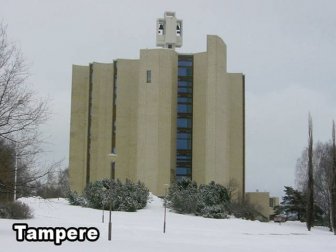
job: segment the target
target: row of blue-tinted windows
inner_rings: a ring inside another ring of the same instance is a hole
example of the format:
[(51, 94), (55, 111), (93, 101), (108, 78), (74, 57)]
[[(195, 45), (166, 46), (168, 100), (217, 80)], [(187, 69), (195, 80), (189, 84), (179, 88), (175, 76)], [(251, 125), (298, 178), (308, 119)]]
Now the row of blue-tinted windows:
[(184, 154), (178, 154), (177, 156), (177, 160), (180, 161), (191, 161), (192, 157), (191, 158), (191, 154), (187, 154), (183, 155)]
[(191, 160), (186, 160), (188, 161), (177, 161), (177, 167), (182, 167), (191, 168)]
[(176, 145), (178, 150), (191, 150), (191, 139), (177, 139), (176, 141)]
[(192, 87), (192, 82), (190, 81), (183, 80), (179, 80), (178, 83), (178, 87)]
[(176, 140), (177, 142), (177, 149), (182, 150), (190, 150), (192, 147), (191, 139), (178, 139)]
[(177, 110), (177, 132), (176, 147), (177, 151), (176, 160), (176, 180), (178, 181), (184, 178), (191, 178), (192, 170), (192, 117), (192, 101), (193, 85), (192, 81), (193, 69), (193, 64), (192, 57), (179, 57), (178, 66), (178, 87)]
[(188, 104), (178, 104), (177, 108), (177, 112), (182, 113), (188, 113), (192, 112), (192, 105)]
[(177, 118), (177, 127), (180, 128), (191, 128), (192, 124), (192, 122), (190, 118)]
[(177, 169), (176, 167), (176, 175), (190, 175), (191, 173), (191, 168), (178, 167)]
[(177, 103), (192, 103), (192, 97), (178, 97), (177, 101), (179, 102)]
[(192, 76), (192, 68), (186, 67), (179, 67), (178, 70), (178, 75), (183, 77), (184, 76)]
[(181, 132), (183, 133), (177, 133), (177, 139), (191, 139), (191, 134), (189, 133), (185, 133)]
[(179, 60), (178, 62), (178, 66), (186, 66), (191, 67), (192, 65), (192, 61), (188, 60)]
[(190, 87), (178, 87), (178, 91), (179, 95), (181, 93), (187, 93), (191, 94), (192, 92), (192, 88)]

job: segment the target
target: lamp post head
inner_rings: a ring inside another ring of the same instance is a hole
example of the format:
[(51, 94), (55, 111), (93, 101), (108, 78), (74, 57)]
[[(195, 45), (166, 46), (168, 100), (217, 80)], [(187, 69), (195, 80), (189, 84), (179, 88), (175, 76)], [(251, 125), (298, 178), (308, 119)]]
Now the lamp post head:
[(109, 157), (111, 161), (115, 161), (117, 158), (117, 154), (115, 153), (111, 153), (107, 155), (109, 156), (107, 157)]

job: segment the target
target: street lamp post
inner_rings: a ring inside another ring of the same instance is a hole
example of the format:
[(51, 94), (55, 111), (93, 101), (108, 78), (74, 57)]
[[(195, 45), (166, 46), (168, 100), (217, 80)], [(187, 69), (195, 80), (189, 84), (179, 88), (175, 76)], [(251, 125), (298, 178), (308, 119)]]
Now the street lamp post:
[(18, 161), (17, 148), (17, 144), (18, 143), (14, 142), (15, 143), (14, 147), (15, 153), (15, 160), (14, 175), (14, 201), (16, 200), (17, 196), (17, 177)]
[(165, 186), (165, 190), (164, 205), (164, 218), (163, 229), (163, 233), (167, 232), (166, 231), (166, 218), (167, 202), (166, 200), (167, 196), (167, 189), (169, 185), (167, 184), (163, 185)]
[(109, 213), (109, 217), (108, 234), (108, 240), (111, 240), (112, 236), (112, 224), (111, 220), (112, 206), (112, 185), (113, 187), (112, 183), (113, 175), (112, 176), (115, 166), (115, 161), (113, 161), (112, 164), (111, 168), (110, 183), (110, 202)]
[(104, 223), (104, 206), (103, 204), (102, 215), (102, 223)]
[(108, 232), (108, 240), (110, 241), (112, 238), (112, 223), (111, 219), (112, 209), (112, 189), (114, 176), (115, 164), (116, 154), (114, 153), (109, 154), (110, 158), (111, 156), (112, 162), (111, 166), (110, 183), (110, 197), (109, 202), (110, 200), (109, 211), (109, 215)]
[[(102, 205), (102, 223), (104, 223), (104, 214), (105, 202), (106, 198), (103, 198)], [(107, 188), (103, 187), (104, 194), (106, 194), (106, 189)]]

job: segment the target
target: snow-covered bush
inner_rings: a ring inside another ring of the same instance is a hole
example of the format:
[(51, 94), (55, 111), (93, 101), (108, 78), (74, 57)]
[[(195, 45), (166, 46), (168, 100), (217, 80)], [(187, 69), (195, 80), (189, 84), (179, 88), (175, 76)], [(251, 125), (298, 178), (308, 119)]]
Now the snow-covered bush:
[(17, 219), (29, 219), (33, 217), (32, 211), (31, 210), (28, 205), (22, 202), (18, 201), (13, 201), (15, 202), (8, 202), (0, 206), (0, 218)]
[(207, 185), (200, 185), (199, 188), (200, 195), (205, 205), (210, 206), (221, 204), (225, 203), (230, 201), (230, 196), (229, 198), (228, 190), (223, 186), (212, 181)]
[(147, 204), (148, 199), (149, 195), (149, 191), (144, 184), (139, 181), (136, 184), (129, 180), (126, 180), (124, 187), (125, 187), (124, 192), (126, 192), (126, 197), (128, 197), (132, 199), (135, 204), (136, 209), (140, 209), (144, 208)]
[(197, 214), (204, 217), (213, 218), (226, 218), (228, 214), (228, 205), (230, 201), (228, 190), (223, 186), (212, 181), (207, 185), (199, 185), (199, 192), (200, 198), (198, 210)]
[(263, 222), (267, 222), (269, 220), (264, 216), (260, 213), (260, 212), (256, 210), (254, 206), (249, 204), (245, 202), (241, 203), (233, 202), (229, 204), (230, 213), (236, 217), (248, 220), (258, 220)]
[(87, 202), (85, 198), (84, 197), (80, 195), (75, 191), (74, 192), (70, 191), (67, 196), (69, 203), (72, 205), (80, 206), (85, 207), (87, 206)]
[(184, 213), (189, 214), (191, 213), (196, 214), (200, 199), (199, 194), (197, 183), (192, 181), (188, 179), (182, 179), (182, 180), (175, 183), (171, 185), (168, 191), (167, 200), (167, 205), (171, 208), (178, 213)]
[(223, 186), (214, 182), (211, 182), (207, 185), (201, 185), (198, 187), (196, 183), (188, 179), (182, 179), (170, 187), (167, 195), (168, 207), (179, 213), (192, 214), (198, 215), (209, 218), (226, 218), (228, 214), (228, 205), (230, 201), (229, 195), (227, 189)]
[(223, 204), (216, 204), (218, 205), (208, 206), (202, 206), (204, 207), (200, 208), (200, 212), (198, 214), (201, 216), (208, 218), (223, 219), (228, 217), (228, 212), (225, 205)]
[[(149, 191), (142, 182), (134, 183), (130, 180), (126, 180), (124, 184), (119, 181), (121, 180), (112, 181), (108, 179), (104, 179), (102, 180), (96, 181), (88, 184), (84, 190), (83, 196), (81, 197), (74, 193), (69, 194), (69, 203), (75, 205), (80, 205), (98, 209), (109, 209), (111, 203), (112, 210), (119, 211), (124, 211), (133, 212), (146, 206), (149, 194)], [(85, 202), (85, 205), (81, 204), (81, 202)]]
[[(102, 209), (104, 205), (105, 208), (105, 206), (106, 198), (109, 196), (107, 192), (110, 186), (110, 180), (106, 179), (102, 179), (104, 180), (99, 180), (94, 182), (90, 182), (85, 188), (84, 190), (83, 197), (87, 200), (88, 206), (88, 207)], [(112, 183), (115, 184), (115, 182)]]

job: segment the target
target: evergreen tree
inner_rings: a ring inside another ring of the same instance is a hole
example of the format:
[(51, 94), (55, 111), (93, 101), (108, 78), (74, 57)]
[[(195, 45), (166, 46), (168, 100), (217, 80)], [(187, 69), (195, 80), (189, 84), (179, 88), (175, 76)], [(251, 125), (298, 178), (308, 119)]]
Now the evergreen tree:
[(306, 214), (306, 198), (304, 194), (303, 193), (288, 186), (285, 186), (285, 195), (278, 210), (278, 213), (283, 212), (285, 212), (287, 216), (289, 214), (293, 214), (297, 215), (297, 216), (300, 221), (304, 221)]

